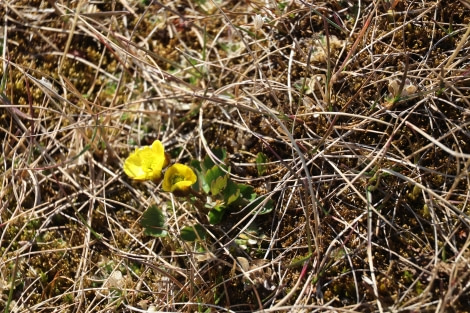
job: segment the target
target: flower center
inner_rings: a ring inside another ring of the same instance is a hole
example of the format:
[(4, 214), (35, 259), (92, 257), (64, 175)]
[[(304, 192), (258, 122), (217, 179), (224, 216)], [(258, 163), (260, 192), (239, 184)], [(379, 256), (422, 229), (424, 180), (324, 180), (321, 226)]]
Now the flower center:
[(182, 181), (184, 181), (184, 176), (178, 175), (173, 175), (171, 178), (171, 184), (174, 185), (179, 182)]

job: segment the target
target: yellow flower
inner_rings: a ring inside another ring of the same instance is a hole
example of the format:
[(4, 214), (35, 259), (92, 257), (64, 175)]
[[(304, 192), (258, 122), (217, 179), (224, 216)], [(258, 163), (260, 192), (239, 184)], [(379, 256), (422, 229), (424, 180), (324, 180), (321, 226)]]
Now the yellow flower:
[(165, 154), (163, 144), (158, 140), (153, 142), (152, 146), (147, 146), (138, 148), (125, 160), (123, 168), (125, 173), (131, 178), (137, 180), (158, 180), (161, 176), (162, 169), (168, 165), (168, 159)]
[(168, 168), (165, 173), (164, 176), (162, 187), (164, 191), (171, 192), (182, 196), (187, 194), (190, 188), (197, 180), (197, 176), (191, 168), (187, 166), (182, 164), (176, 163)]

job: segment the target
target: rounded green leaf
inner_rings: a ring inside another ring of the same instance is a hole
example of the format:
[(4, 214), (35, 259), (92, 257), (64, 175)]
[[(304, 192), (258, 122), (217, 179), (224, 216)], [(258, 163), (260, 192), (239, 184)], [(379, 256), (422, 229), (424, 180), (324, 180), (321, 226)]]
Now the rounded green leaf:
[(181, 229), (181, 238), (186, 241), (194, 241), (199, 238), (199, 239), (203, 240), (204, 239), (206, 234), (205, 230), (201, 225), (197, 224), (191, 226), (187, 226)]
[(144, 234), (147, 235), (157, 237), (165, 237), (168, 233), (165, 226), (166, 219), (163, 213), (156, 205), (152, 205), (144, 212), (142, 216), (141, 223), (142, 227), (144, 227)]
[(259, 177), (260, 176), (261, 176), (265, 173), (267, 166), (266, 168), (267, 157), (264, 153), (260, 152), (257, 154), (256, 161), (256, 165)]
[(217, 205), (209, 211), (208, 215), (209, 221), (212, 224), (216, 224), (220, 223), (222, 219), (225, 212), (226, 207), (222, 205)]

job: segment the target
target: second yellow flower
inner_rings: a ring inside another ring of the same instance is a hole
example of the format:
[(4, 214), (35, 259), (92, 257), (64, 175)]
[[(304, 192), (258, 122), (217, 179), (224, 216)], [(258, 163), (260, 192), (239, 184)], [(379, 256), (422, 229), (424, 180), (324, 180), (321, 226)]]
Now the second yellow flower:
[(188, 166), (183, 164), (177, 163), (168, 168), (165, 173), (163, 181), (162, 188), (165, 191), (174, 193), (178, 195), (186, 195), (188, 192), (190, 187), (197, 181), (197, 177), (193, 170)]

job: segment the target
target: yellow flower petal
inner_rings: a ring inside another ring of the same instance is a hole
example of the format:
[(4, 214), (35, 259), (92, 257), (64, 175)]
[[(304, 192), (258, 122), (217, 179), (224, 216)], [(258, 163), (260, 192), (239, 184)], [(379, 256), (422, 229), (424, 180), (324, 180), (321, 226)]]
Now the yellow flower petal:
[(190, 187), (197, 181), (197, 177), (193, 170), (189, 167), (183, 164), (176, 163), (168, 168), (165, 173), (162, 186), (162, 190), (169, 192), (177, 193), (181, 195), (187, 193)]
[(156, 180), (160, 178), (162, 170), (168, 163), (168, 159), (166, 158), (163, 145), (158, 139), (150, 146), (145, 146), (137, 149), (125, 160), (123, 168), (125, 173), (131, 178), (137, 180)]

